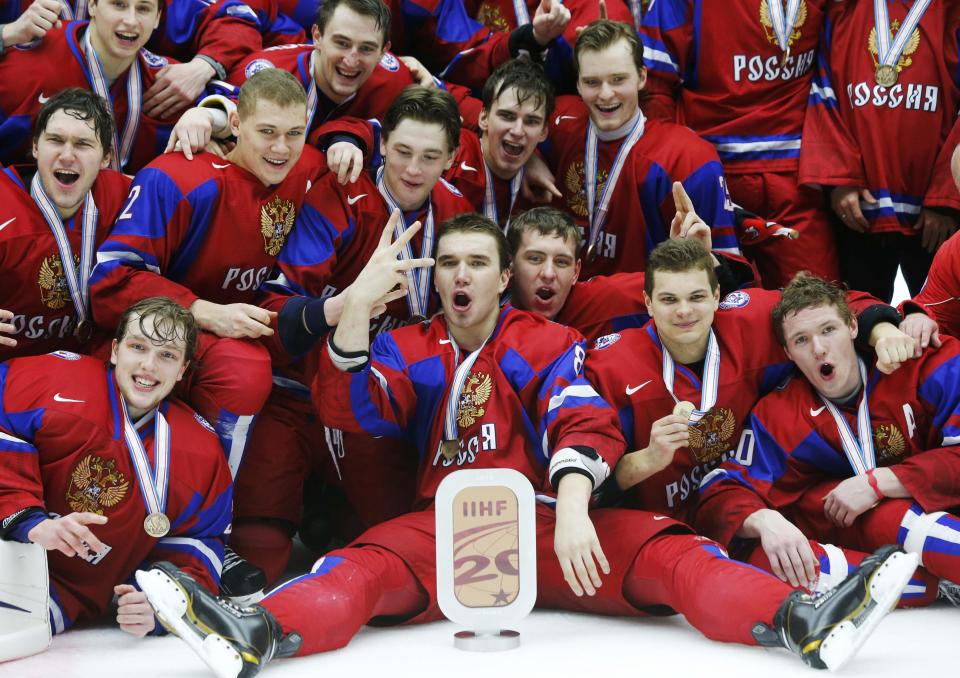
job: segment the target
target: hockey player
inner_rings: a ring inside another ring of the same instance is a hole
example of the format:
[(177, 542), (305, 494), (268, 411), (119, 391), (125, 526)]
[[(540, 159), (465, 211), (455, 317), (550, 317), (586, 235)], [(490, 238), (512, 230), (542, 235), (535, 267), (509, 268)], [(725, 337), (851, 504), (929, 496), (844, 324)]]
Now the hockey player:
[[(0, 516), (0, 550), (4, 555), (3, 596), (6, 604), (0, 607), (0, 659), (9, 659), (44, 650), (52, 633), (61, 633), (81, 619), (97, 618), (107, 610), (114, 595), (120, 596), (116, 619), (122, 629), (139, 637), (155, 629), (145, 596), (133, 586), (132, 573), (141, 563), (172, 559), (213, 592), (217, 587), (223, 554), (223, 533), (230, 520), (231, 487), (229, 473), (211, 427), (183, 402), (168, 397), (190, 364), (198, 330), (191, 314), (167, 298), (149, 298), (123, 313), (112, 344), (110, 363), (64, 351), (0, 363)], [(10, 552), (24, 557), (8, 560)]]
[[(291, 535), (299, 522), (304, 480), (313, 467), (334, 468), (324, 475), (343, 488), (359, 520), (360, 530), (411, 509), (415, 457), (397, 450), (397, 441), (326, 429), (318, 423), (308, 396), (318, 353), (310, 350), (337, 322), (345, 291), (377, 247), (382, 226), (394, 209), (401, 209), (405, 224), (420, 220), (425, 228), (411, 241), (409, 256), (429, 256), (434, 246), (438, 224), (473, 207), (440, 176), (452, 164), (460, 129), (459, 112), (451, 96), (442, 90), (413, 86), (397, 97), (385, 116), (381, 150), (385, 163), (375, 179), (365, 174), (345, 190), (332, 172), (322, 176), (312, 187), (287, 246), (278, 261), (279, 278), (266, 286), (274, 293), (263, 306), (279, 313), (274, 388), (251, 439), (249, 454), (237, 478), (236, 523), (231, 544), (244, 556), (265, 569), (270, 581), (282, 574), (292, 546)], [(437, 308), (428, 268), (424, 275), (408, 283), (408, 294), (384, 307), (370, 326), (371, 336), (429, 317)], [(355, 538), (359, 532), (350, 525), (339, 525), (339, 533)]]
[(112, 151), (113, 120), (102, 99), (88, 90), (69, 88), (52, 97), (41, 107), (33, 135), (33, 153), (39, 169), (27, 185), (12, 167), (0, 172), (0, 202), (6, 210), (0, 234), (0, 267), (5, 282), (0, 290), (0, 308), (8, 311), (6, 326), (0, 323), (0, 359), (44, 353), (57, 349), (82, 350), (91, 337), (92, 324), (88, 282), (98, 244), (102, 243), (125, 200), (131, 182), (123, 174), (107, 169)]
[[(27, 49), (8, 49), (0, 59), (0, 160), (6, 164), (21, 162), (30, 164), (31, 132), (42, 104), (65, 87), (80, 87), (93, 90), (107, 102), (114, 118), (115, 128), (111, 168), (134, 173), (162, 152), (175, 119), (157, 119), (147, 115), (143, 107), (143, 93), (150, 88), (159, 70), (168, 65), (169, 60), (142, 49), (158, 24), (160, 13), (159, 0), (138, 0), (129, 4), (98, 0), (89, 4), (90, 22), (68, 22), (60, 29), (52, 28), (38, 44)], [(36, 77), (22, 77), (26, 72), (35, 73)]]
[(815, 277), (799, 276), (785, 290), (773, 313), (773, 327), (779, 341), (799, 372), (756, 405), (744, 436), (743, 452), (706, 478), (701, 487), (701, 526), (709, 523), (707, 534), (728, 539), (734, 535), (761, 538), (765, 545), (779, 542), (787, 558), (807, 557), (794, 547), (797, 528), (806, 536), (852, 548), (869, 549), (879, 544), (897, 543), (918, 556), (929, 573), (955, 582), (960, 579), (960, 521), (955, 510), (960, 504), (955, 417), (960, 404), (960, 345), (946, 337), (941, 348), (928, 350), (890, 375), (879, 372), (858, 355), (854, 341), (860, 329), (839, 289)]
[[(369, 343), (369, 314), (404, 283), (407, 272), (432, 263), (432, 259), (397, 259), (416, 227), (392, 243), (398, 213), (388, 221), (375, 254), (350, 288), (337, 329), (327, 344), (314, 392), (323, 418), (330, 424), (392, 436), (408, 435), (420, 450), (419, 510), (370, 529), (351, 546), (328, 553), (310, 573), (278, 589), (259, 607), (236, 611), (203, 591), (188, 575), (166, 564), (138, 574), (138, 580), (161, 620), (200, 653), (219, 675), (254, 674), (273, 657), (320, 652), (344, 646), (371, 617), (413, 622), (437, 619), (433, 494), (442, 478), (460, 468), (510, 467), (524, 474), (539, 491), (556, 493), (555, 509), (541, 503), (537, 508), (538, 602), (544, 607), (635, 616), (648, 606), (665, 605), (682, 613), (711, 639), (790, 647), (815, 667), (845, 662), (892, 601), (915, 566), (914, 558), (889, 550), (866, 561), (863, 568), (817, 605), (771, 576), (725, 557), (720, 549), (667, 517), (617, 509), (587, 511), (591, 491), (605, 478), (623, 448), (613, 413), (582, 377), (584, 345), (578, 332), (498, 303), (509, 279), (507, 244), (498, 226), (477, 214), (462, 215), (442, 225), (436, 252), (436, 286), (444, 312), (429, 322), (392, 331)], [(466, 394), (483, 400), (483, 413), (463, 407)]]
[(797, 176), (800, 143), (818, 41), (820, 37), (828, 0), (737, 0), (701, 3), (690, 0), (659, 0), (649, 6), (640, 27), (649, 74), (649, 97), (643, 110), (653, 119), (682, 122), (713, 144), (719, 154), (733, 202), (801, 233), (797, 243), (775, 237), (752, 250), (765, 287), (776, 289), (787, 284), (797, 270), (805, 269), (834, 280), (839, 274), (836, 247), (827, 208), (818, 189), (799, 186)]
[(635, 32), (626, 24), (600, 19), (582, 31), (575, 48), (580, 97), (559, 97), (543, 153), (564, 194), (563, 206), (586, 232), (583, 276), (643, 270), (647, 254), (655, 244), (669, 237), (669, 224), (677, 209), (672, 200), (672, 182), (681, 181), (705, 221), (713, 227), (713, 245), (720, 252), (739, 253), (734, 230), (733, 208), (727, 195), (722, 169), (714, 149), (688, 129), (674, 124), (647, 120), (639, 109), (639, 93), (646, 81), (642, 47)]
[[(956, 230), (960, 198), (950, 177), (949, 160), (953, 148), (943, 145), (960, 112), (960, 78), (957, 74), (960, 25), (960, 7), (955, 3), (934, 3), (922, 0), (911, 3), (867, 2), (831, 3), (804, 126), (799, 175), (801, 183), (821, 186), (829, 193), (833, 210), (842, 221), (836, 236), (844, 283), (890, 301), (899, 267), (912, 295), (919, 294), (936, 249)], [(891, 131), (912, 129), (909, 141)]]
[[(229, 460), (231, 471), (235, 476), (254, 420), (271, 390), (270, 356), (257, 339), (271, 334), (274, 315), (256, 305), (258, 287), (275, 265), (302, 205), (307, 186), (324, 168), (316, 149), (305, 148), (305, 94), (293, 76), (274, 68), (252, 77), (242, 90), (237, 110), (231, 114), (231, 127), (239, 141), (225, 160), (211, 154), (199, 154), (191, 162), (179, 154), (162, 156), (137, 175), (126, 205), (107, 241), (98, 250), (98, 262), (91, 278), (94, 318), (101, 325), (112, 323), (124, 305), (149, 295), (165, 294), (191, 310), (202, 330), (198, 350), (199, 369), (184, 384), (186, 399), (213, 423)], [(226, 569), (223, 579), (224, 588), (237, 595), (248, 587), (235, 581), (232, 567)]]

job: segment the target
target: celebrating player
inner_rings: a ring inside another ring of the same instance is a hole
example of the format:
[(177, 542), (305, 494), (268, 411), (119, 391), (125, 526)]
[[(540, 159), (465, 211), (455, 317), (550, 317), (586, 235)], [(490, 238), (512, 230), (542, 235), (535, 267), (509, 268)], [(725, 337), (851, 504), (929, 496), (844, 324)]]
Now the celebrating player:
[(929, 573), (955, 582), (960, 580), (960, 521), (955, 510), (960, 503), (957, 481), (960, 465), (954, 442), (958, 437), (954, 419), (960, 406), (960, 345), (950, 337), (890, 375), (873, 368), (856, 352), (854, 340), (861, 330), (840, 289), (812, 276), (798, 276), (785, 290), (773, 313), (774, 332), (800, 373), (759, 401), (751, 416), (743, 453), (703, 480), (700, 513), (711, 523), (707, 534), (728, 538), (734, 536), (760, 536), (766, 543), (781, 542), (787, 558), (804, 560), (810, 557), (792, 536), (799, 530), (811, 538), (867, 551), (879, 544), (898, 544), (918, 556)]
[[(349, 289), (338, 328), (328, 342), (314, 390), (322, 418), (329, 424), (393, 437), (409, 436), (419, 448), (421, 460), (418, 489), (420, 509), (370, 529), (351, 546), (328, 553), (309, 574), (291, 581), (265, 599), (263, 605), (238, 611), (204, 592), (187, 574), (164, 564), (138, 574), (138, 580), (161, 620), (196, 650), (219, 675), (252, 675), (274, 657), (314, 653), (342, 647), (372, 617), (421, 622), (441, 617), (436, 601), (434, 493), (440, 481), (458, 468), (514, 467), (542, 492), (556, 492), (555, 508), (537, 505), (538, 601), (542, 606), (634, 616), (650, 606), (667, 606), (682, 613), (711, 639), (791, 648), (815, 667), (845, 662), (896, 597), (915, 566), (915, 558), (890, 549), (867, 560), (862, 568), (817, 605), (770, 575), (727, 558), (717, 545), (690, 533), (686, 527), (664, 516), (614, 509), (587, 511), (591, 492), (608, 474), (623, 448), (614, 413), (583, 378), (584, 341), (576, 331), (498, 303), (510, 277), (506, 242), (498, 225), (476, 214), (462, 215), (442, 225), (436, 249), (436, 286), (444, 312), (432, 320), (385, 333), (369, 344), (369, 313), (390, 298), (403, 293), (408, 272), (433, 263), (430, 258), (398, 259), (417, 226), (393, 241), (398, 212), (386, 224), (377, 251)], [(463, 404), (483, 402), (482, 413)]]
[(70, 88), (55, 95), (41, 107), (34, 132), (33, 153), (39, 167), (28, 187), (12, 167), (0, 172), (0, 202), (7, 211), (0, 233), (0, 268), (5, 282), (0, 290), (0, 360), (48, 352), (56, 349), (79, 350), (90, 338), (92, 324), (88, 285), (97, 246), (102, 243), (125, 200), (131, 182), (123, 175), (107, 168), (113, 148), (113, 120), (102, 99), (88, 90)]
[[(23, 559), (6, 559), (1, 587), (4, 600), (21, 604), (0, 606), (0, 660), (41, 652), (49, 643), (51, 631), (59, 634), (81, 619), (97, 618), (106, 611), (114, 595), (120, 596), (116, 619), (122, 629), (139, 637), (153, 630), (155, 625), (144, 594), (131, 585), (133, 571), (140, 563), (161, 560), (176, 561), (210, 591), (216, 591), (223, 554), (223, 533), (230, 521), (231, 487), (229, 473), (212, 428), (183, 402), (168, 397), (192, 361), (198, 329), (192, 314), (167, 298), (145, 299), (123, 313), (112, 344), (110, 363), (62, 350), (42, 356), (16, 358), (0, 365), (0, 489), (0, 551), (22, 554)], [(23, 548), (9, 542), (36, 544), (39, 548)]]

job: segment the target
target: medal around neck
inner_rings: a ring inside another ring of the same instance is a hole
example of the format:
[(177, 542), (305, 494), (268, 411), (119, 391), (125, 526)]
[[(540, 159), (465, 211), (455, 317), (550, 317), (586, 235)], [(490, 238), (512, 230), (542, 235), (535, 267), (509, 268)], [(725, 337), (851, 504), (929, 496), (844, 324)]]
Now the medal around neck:
[(510, 469), (474, 469), (455, 471), (442, 481), (436, 493), (436, 528), (437, 592), (440, 609), (449, 620), (470, 630), (456, 632), (453, 643), (458, 649), (486, 652), (510, 649), (520, 646), (519, 632), (505, 628), (526, 616), (533, 607), (537, 596), (535, 502), (532, 484), (520, 473)]
[(148, 514), (143, 523), (145, 532), (150, 536), (154, 538), (160, 538), (169, 533), (170, 527), (170, 522), (168, 517), (162, 512), (153, 512)]

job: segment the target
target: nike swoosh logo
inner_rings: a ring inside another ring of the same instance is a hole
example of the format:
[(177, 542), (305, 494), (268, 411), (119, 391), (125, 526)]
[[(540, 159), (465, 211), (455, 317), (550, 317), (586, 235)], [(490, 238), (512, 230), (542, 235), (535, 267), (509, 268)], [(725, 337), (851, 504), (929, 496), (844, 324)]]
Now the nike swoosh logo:
[(638, 391), (643, 388), (653, 380), (649, 380), (635, 387), (631, 387), (628, 385), (625, 390), (628, 396), (632, 395)]
[(462, 171), (467, 172), (475, 172), (478, 170), (477, 169), (471, 166), (470, 166), (463, 161), (462, 161), (460, 165)]
[(17, 217), (13, 217), (2, 224), (0, 224), (0, 231), (2, 231), (5, 227), (11, 223), (16, 220)]
[(43, 96), (45, 95), (41, 92), (38, 98), (38, 102), (42, 105), (46, 103), (49, 99), (51, 97)]
[(358, 201), (363, 198), (369, 194), (361, 194), (356, 196), (347, 196), (347, 200), (348, 204), (352, 206)]
[(562, 120), (565, 119), (576, 119), (576, 116), (564, 115), (558, 115), (555, 119), (555, 125), (559, 125)]
[(230, 164), (226, 164), (222, 165), (214, 163), (212, 163), (212, 166), (216, 169), (224, 169), (230, 167)]
[(452, 341), (448, 339), (446, 340), (440, 339), (442, 340), (438, 340), (438, 343), (441, 344), (450, 344), (451, 342)]
[(653, 518), (653, 520), (658, 521), (662, 520), (667, 519), (667, 516), (654, 515)]
[(825, 406), (822, 406), (818, 409), (810, 408), (810, 414), (813, 418), (814, 417), (818, 416), (825, 408)]
[(80, 400), (70, 398), (62, 397), (59, 392), (54, 395), (53, 399), (57, 402), (66, 403), (82, 403), (86, 401)]

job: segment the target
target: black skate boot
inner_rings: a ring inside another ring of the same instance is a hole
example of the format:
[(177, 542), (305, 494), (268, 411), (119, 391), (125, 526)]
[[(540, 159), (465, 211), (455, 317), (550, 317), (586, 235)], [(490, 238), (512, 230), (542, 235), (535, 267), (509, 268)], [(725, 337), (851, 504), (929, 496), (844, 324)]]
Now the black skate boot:
[(904, 553), (898, 546), (886, 546), (864, 559), (860, 568), (835, 587), (815, 597), (797, 590), (790, 594), (775, 614), (773, 630), (761, 623), (754, 630), (754, 637), (763, 645), (780, 645), (799, 655), (805, 663), (815, 668), (837, 670), (853, 657), (886, 614), (895, 607), (903, 590), (916, 569), (919, 560), (916, 555)]
[(251, 563), (245, 560), (230, 548), (226, 546), (224, 560), (221, 575), (221, 595), (228, 598), (234, 603), (241, 606), (256, 603), (263, 598), (266, 581), (264, 572)]
[(273, 658), (291, 656), (301, 645), (301, 637), (294, 633), (284, 636), (280, 625), (268, 610), (256, 605), (244, 608), (222, 598), (213, 596), (192, 578), (168, 562), (159, 562), (149, 569), (136, 571), (136, 580), (152, 606), (159, 621), (170, 631), (186, 642), (207, 664), (218, 678), (244, 678), (254, 675)]

